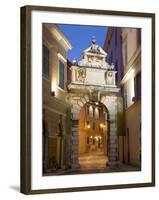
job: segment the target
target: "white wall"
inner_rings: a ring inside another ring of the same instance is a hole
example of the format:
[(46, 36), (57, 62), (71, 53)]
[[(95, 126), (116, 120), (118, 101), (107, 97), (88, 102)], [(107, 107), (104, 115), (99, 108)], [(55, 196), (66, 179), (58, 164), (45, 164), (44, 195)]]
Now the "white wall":
[[(129, 198), (129, 200), (139, 199), (150, 199), (157, 200), (159, 193), (159, 170), (156, 172), (157, 176), (157, 187), (153, 188), (146, 188), (130, 189), (99, 191), (89, 192), (75, 193), (41, 195), (27, 196), (21, 194), (17, 191), (19, 187), (19, 160), (20, 142), (19, 119), (20, 119), (19, 112), (20, 111), (19, 104), (20, 104), (19, 97), (19, 55), (20, 51), (19, 16), (20, 12), (19, 7), (27, 4), (69, 7), (89, 8), (100, 9), (133, 11), (146, 12), (157, 12), (158, 10), (156, 21), (156, 35), (159, 35), (159, 0), (124, 0), (117, 1), (115, 0), (106, 0), (102, 1), (96, 0), (91, 1), (87, 0), (81, 0), (77, 1), (71, 0), (27, 0), (19, 1), (6, 0), (1, 2), (0, 22), (1, 26), (0, 35), (1, 33), (0, 42), (1, 52), (0, 67), (1, 71), (0, 76), (0, 87), (1, 95), (0, 102), (1, 125), (0, 154), (0, 198), (3, 199), (22, 200), (26, 199), (30, 200), (35, 199), (41, 200), (61, 199), (69, 200), (90, 198), (93, 199), (97, 199), (102, 196), (104, 200), (110, 198), (110, 199), (115, 200), (115, 199), (122, 200)], [(159, 91), (159, 71), (157, 67), (156, 73), (157, 77), (156, 91), (158, 91)], [(159, 36), (156, 40), (157, 51), (155, 55), (159, 54)], [(159, 154), (157, 154), (157, 165), (156, 169), (159, 169)], [(159, 60), (156, 56), (156, 66), (159, 66)], [(156, 145), (156, 152), (159, 153), (159, 145)], [(156, 134), (156, 141), (159, 141), (159, 136)], [(156, 133), (159, 132), (159, 124), (157, 127)], [(156, 102), (159, 102), (158, 92)], [(159, 106), (157, 105), (155, 110), (159, 110)], [(157, 121), (159, 116), (157, 113)]]

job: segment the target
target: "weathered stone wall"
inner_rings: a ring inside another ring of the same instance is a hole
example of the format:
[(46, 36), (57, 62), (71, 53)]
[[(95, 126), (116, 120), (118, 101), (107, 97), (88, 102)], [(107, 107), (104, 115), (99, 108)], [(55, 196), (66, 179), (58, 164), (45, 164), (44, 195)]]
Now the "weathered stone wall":
[(117, 112), (117, 103), (118, 97), (116, 96), (103, 96), (101, 99), (101, 101), (107, 108), (109, 112), (109, 127), (108, 144), (108, 158), (109, 160), (108, 165), (111, 167), (115, 167), (117, 165), (118, 155), (117, 134), (116, 116)]

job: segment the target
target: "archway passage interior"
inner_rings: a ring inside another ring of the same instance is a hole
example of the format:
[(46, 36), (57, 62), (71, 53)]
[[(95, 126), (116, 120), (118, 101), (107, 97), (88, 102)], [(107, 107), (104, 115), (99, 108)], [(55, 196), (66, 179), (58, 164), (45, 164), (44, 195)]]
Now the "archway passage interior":
[(106, 165), (108, 161), (108, 130), (109, 132), (108, 123), (108, 114), (107, 109), (103, 103), (99, 102), (88, 102), (81, 108), (80, 112), (79, 121), (79, 150), (78, 148), (79, 156), (79, 160), (80, 168), (83, 169), (102, 169), (106, 168)]

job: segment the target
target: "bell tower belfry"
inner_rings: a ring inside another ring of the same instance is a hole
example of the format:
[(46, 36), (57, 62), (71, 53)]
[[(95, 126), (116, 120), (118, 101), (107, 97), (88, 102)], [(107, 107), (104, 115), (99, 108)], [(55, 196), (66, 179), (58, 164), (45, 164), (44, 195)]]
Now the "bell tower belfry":
[(70, 67), (71, 73), (71, 82), (68, 86), (68, 95), (67, 99), (71, 106), (72, 110), (72, 167), (79, 167), (78, 160), (78, 138), (79, 140), (78, 131), (78, 127), (79, 113), (81, 109), (86, 103), (91, 102), (100, 102), (104, 104), (108, 110), (109, 114), (109, 123), (108, 146), (108, 164), (110, 167), (114, 167), (117, 165), (118, 157), (117, 132), (116, 115), (120, 107), (118, 98), (119, 99), (118, 95), (119, 89), (116, 84), (116, 75), (117, 71), (115, 70), (115, 66), (106, 62), (107, 53), (99, 46), (96, 43), (95, 37), (93, 38), (89, 47), (82, 52), (82, 59), (79, 61), (73, 58), (71, 69)]

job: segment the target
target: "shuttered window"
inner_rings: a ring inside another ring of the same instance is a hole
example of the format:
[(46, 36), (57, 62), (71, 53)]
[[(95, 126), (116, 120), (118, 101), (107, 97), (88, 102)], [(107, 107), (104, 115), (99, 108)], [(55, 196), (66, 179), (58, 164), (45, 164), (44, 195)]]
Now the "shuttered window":
[(59, 87), (63, 89), (64, 89), (64, 63), (60, 61), (59, 62)]
[(141, 45), (141, 29), (137, 29), (137, 47)]
[(50, 62), (49, 61), (50, 57), (50, 53), (48, 48), (44, 45), (43, 46), (43, 53), (42, 51), (43, 56), (42, 63), (43, 63), (42, 68), (42, 72), (44, 77), (49, 79), (49, 70)]
[(135, 98), (136, 100), (141, 99), (141, 73), (138, 73), (135, 78), (134, 80), (135, 94)]

